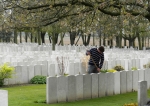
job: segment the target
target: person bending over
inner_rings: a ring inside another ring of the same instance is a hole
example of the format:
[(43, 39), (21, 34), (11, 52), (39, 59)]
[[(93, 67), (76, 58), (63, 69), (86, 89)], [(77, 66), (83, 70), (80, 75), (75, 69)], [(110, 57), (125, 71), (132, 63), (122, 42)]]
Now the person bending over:
[(88, 64), (88, 71), (89, 75), (91, 73), (96, 73), (100, 72), (101, 69), (103, 65), (104, 59), (104, 48), (105, 47), (101, 46), (98, 48), (93, 48), (89, 50), (87, 50), (86, 55), (90, 55), (90, 58)]

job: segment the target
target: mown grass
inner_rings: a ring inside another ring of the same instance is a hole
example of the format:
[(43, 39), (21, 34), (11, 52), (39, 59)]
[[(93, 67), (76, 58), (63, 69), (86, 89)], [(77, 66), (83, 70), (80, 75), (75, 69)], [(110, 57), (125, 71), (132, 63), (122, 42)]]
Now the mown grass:
[[(124, 94), (110, 96), (99, 98), (94, 99), (84, 100), (73, 102), (64, 103), (52, 104), (46, 104), (46, 85), (44, 84), (42, 85), (26, 85), (20, 86), (4, 87), (0, 88), (0, 89), (7, 90), (8, 90), (8, 96), (9, 106), (123, 106), (123, 104), (128, 103), (137, 103), (137, 92), (133, 92)], [(148, 91), (148, 95), (150, 92), (150, 91)]]

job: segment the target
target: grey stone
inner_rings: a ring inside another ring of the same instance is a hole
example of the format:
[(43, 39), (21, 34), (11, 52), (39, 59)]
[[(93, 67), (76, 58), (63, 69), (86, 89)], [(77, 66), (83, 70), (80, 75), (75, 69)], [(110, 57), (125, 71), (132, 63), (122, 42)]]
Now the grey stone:
[(127, 92), (132, 92), (133, 88), (133, 83), (132, 85), (133, 81), (133, 78), (132, 71), (126, 71), (127, 83)]
[(126, 86), (126, 79), (127, 81), (126, 76), (126, 71), (120, 71), (120, 93), (122, 94), (127, 92), (126, 88), (127, 84)]
[(58, 76), (57, 79), (57, 94), (58, 102), (66, 102), (67, 96), (67, 88), (68, 84), (67, 86), (67, 80), (65, 76)]
[(98, 85), (99, 75), (95, 73), (93, 73), (91, 74), (92, 80), (92, 86), (91, 84), (92, 90), (92, 98), (98, 98)]
[(57, 103), (57, 77), (47, 77), (46, 91), (46, 103), (48, 104), (53, 103)]
[(147, 100), (147, 81), (139, 81), (138, 84), (138, 106), (146, 106)]
[(106, 73), (99, 73), (99, 85), (98, 83), (99, 87), (99, 97), (105, 97), (106, 95), (106, 84), (107, 80), (106, 77)]
[(68, 86), (67, 91), (67, 100), (68, 102), (73, 101), (77, 100), (76, 99), (76, 80), (75, 76), (71, 75), (72, 76), (67, 76), (67, 81), (68, 79), (67, 83), (68, 82), (67, 86), (68, 84), (67, 88)]
[(91, 79), (91, 75), (89, 74), (84, 74), (83, 77), (83, 98), (86, 99), (90, 99), (91, 97), (91, 93), (92, 89), (91, 84), (92, 86), (91, 82), (92, 80)]
[(6, 90), (0, 90), (0, 106), (8, 106), (8, 91)]
[(76, 77), (76, 100), (82, 100), (83, 98), (83, 75), (75, 75)]

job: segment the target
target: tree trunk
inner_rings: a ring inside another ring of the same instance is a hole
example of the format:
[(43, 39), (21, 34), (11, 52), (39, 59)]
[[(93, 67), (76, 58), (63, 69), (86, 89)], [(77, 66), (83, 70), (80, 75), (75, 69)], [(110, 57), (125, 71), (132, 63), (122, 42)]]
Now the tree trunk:
[[(87, 43), (86, 41), (86, 46), (89, 45), (90, 41), (91, 34), (88, 34)], [(93, 46), (94, 46), (94, 45), (93, 44)]]
[(141, 38), (138, 32), (137, 34), (138, 42), (139, 50), (142, 50)]
[(55, 45), (57, 44), (58, 40), (58, 33), (54, 33), (53, 35), (52, 33), (52, 50), (55, 50)]
[(59, 45), (62, 44), (60, 45), (64, 45), (63, 39), (65, 34), (66, 33), (63, 34), (62, 32), (60, 35), (60, 40)]
[(20, 32), (19, 36), (20, 34), (20, 43), (22, 43), (22, 32)]
[(110, 46), (110, 40), (107, 41), (108, 46)]
[(106, 38), (104, 33), (103, 43), (104, 47), (106, 43), (105, 40)]
[(99, 33), (99, 46), (101, 46), (101, 33)]
[(49, 34), (49, 40), (50, 44), (52, 41), (51, 40), (51, 36)]
[(25, 42), (29, 41), (28, 40), (28, 32), (25, 32)]
[(111, 39), (110, 42), (110, 46), (113, 46), (113, 39)]
[(38, 33), (38, 44), (41, 45), (41, 34), (39, 30)]
[(142, 49), (144, 46), (144, 37), (142, 37)]
[(42, 31), (41, 32), (41, 36), (42, 44), (45, 43), (45, 36), (46, 32)]
[(32, 44), (33, 41), (33, 36), (31, 32), (31, 39), (30, 40)]
[(73, 45), (75, 41), (76, 32), (75, 31), (71, 32), (70, 30), (70, 41), (71, 45)]
[(18, 31), (14, 30), (14, 43), (18, 44), (16, 43), (18, 43), (17, 40), (17, 32)]
[(81, 34), (79, 34), (79, 36), (75, 44), (76, 46), (81, 36)]
[(37, 43), (37, 37), (34, 38), (35, 43)]
[(95, 46), (95, 36), (93, 32), (93, 46)]

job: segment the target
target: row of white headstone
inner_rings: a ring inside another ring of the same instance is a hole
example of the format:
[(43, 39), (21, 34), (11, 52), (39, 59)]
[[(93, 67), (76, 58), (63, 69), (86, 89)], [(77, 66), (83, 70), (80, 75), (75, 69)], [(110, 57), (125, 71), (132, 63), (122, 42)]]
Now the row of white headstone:
[(147, 89), (150, 89), (150, 76), (149, 78), (150, 73), (150, 69), (145, 69), (147, 70), (126, 71), (124, 71), (112, 73), (106, 73), (90, 74), (78, 75), (72, 76), (74, 75), (69, 76), (65, 76), (51, 77), (52, 76), (47, 77), (46, 92), (46, 100), (48, 104), (52, 103), (67, 102), (79, 100), (94, 98), (103, 97), (117, 94), (121, 94), (138, 90), (138, 81), (143, 80), (147, 81), (148, 83)]

